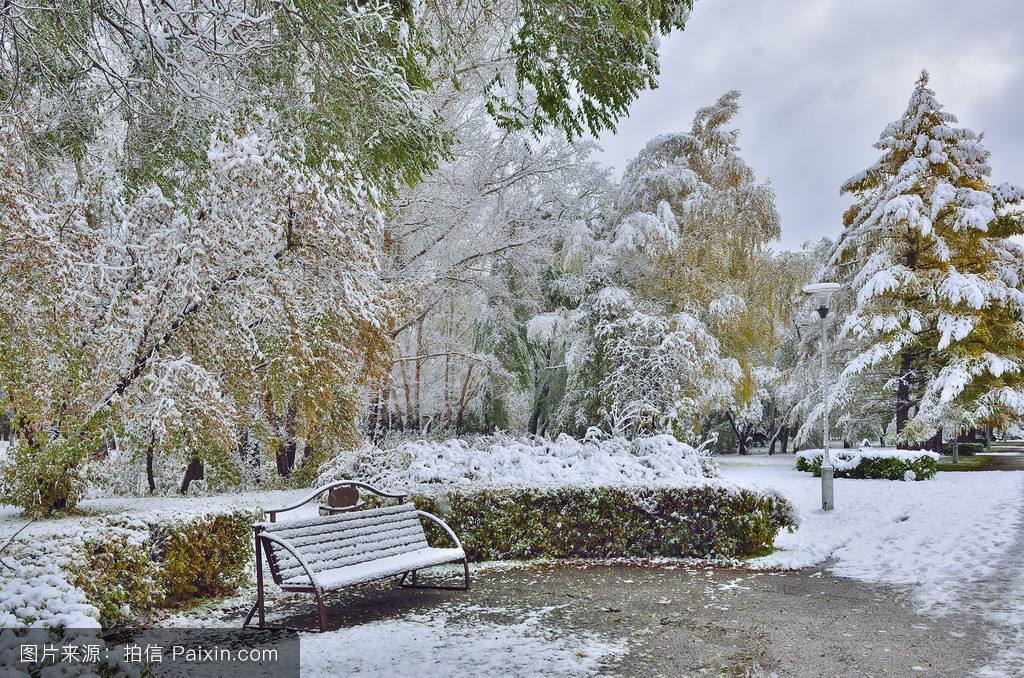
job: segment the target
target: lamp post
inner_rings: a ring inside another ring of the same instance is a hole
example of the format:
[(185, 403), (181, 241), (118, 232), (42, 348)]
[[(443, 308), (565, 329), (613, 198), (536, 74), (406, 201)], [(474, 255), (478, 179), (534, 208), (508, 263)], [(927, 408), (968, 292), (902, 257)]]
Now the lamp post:
[(822, 494), (822, 511), (830, 511), (834, 509), (834, 491), (833, 487), (834, 469), (831, 458), (829, 439), (830, 397), (827, 381), (827, 340), (825, 320), (829, 311), (829, 301), (833, 293), (840, 289), (841, 285), (837, 283), (816, 283), (803, 287), (804, 293), (811, 295), (818, 306), (817, 311), (820, 319), (821, 335), (821, 362), (822, 370), (821, 381), (824, 393), (823, 442), (823, 450), (821, 468)]

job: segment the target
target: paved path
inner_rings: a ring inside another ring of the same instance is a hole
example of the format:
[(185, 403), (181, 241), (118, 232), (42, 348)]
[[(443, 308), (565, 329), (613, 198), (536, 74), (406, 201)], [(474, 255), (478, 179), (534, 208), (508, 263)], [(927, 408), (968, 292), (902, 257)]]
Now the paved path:
[[(465, 608), (467, 616), (484, 608), (532, 610), (555, 606), (546, 622), (562, 629), (595, 632), (609, 639), (626, 640), (630, 651), (627, 659), (607, 668), (607, 675), (630, 676), (791, 676), (941, 676), (960, 677), (991, 661), (987, 644), (989, 627), (973, 617), (948, 616), (940, 619), (919, 616), (908, 596), (893, 589), (832, 577), (816, 569), (783, 573), (755, 572), (734, 569), (601, 566), (586, 567), (552, 566), (480, 573), (471, 592), (400, 590), (392, 583), (337, 593), (329, 599), (329, 628), (404, 617), (446, 603)], [(314, 618), (311, 597), (275, 601), (279, 620), (307, 627)]]

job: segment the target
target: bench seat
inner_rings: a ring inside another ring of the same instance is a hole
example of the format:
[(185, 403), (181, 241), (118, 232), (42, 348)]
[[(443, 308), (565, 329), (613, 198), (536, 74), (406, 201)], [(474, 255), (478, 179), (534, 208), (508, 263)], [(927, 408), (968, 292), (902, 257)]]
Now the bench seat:
[[(390, 556), (378, 560), (317, 572), (316, 578), (321, 590), (333, 590), (370, 581), (443, 564), (462, 562), (466, 555), (461, 548), (427, 548), (398, 555)], [(291, 583), (304, 584), (308, 585), (308, 580), (303, 583), (299, 577), (296, 581), (286, 580), (281, 587), (286, 591)]]

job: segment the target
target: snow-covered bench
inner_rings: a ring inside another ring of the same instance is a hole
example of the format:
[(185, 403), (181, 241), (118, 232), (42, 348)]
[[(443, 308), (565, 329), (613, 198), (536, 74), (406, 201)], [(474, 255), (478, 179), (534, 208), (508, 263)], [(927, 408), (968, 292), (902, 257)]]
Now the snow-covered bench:
[[(326, 628), (326, 618), (323, 597), (324, 592), (388, 577), (401, 575), (400, 585), (406, 588), (434, 588), (464, 590), (469, 588), (468, 562), (460, 541), (448, 525), (435, 516), (419, 510), (411, 503), (331, 515), (276, 522), (277, 515), (303, 506), (331, 489), (345, 485), (365, 489), (380, 496), (403, 501), (406, 495), (388, 493), (356, 481), (343, 481), (318, 488), (299, 502), (285, 508), (266, 510), (269, 521), (254, 524), (256, 553), (257, 599), (242, 625), (248, 626), (257, 612), (260, 628), (267, 627), (265, 613), (264, 553), (272, 580), (284, 591), (313, 593), (317, 602), (321, 632)], [(417, 571), (438, 565), (461, 562), (464, 568), (464, 583), (460, 587), (417, 584)], [(437, 548), (429, 546), (420, 518), (435, 522), (454, 543), (454, 548)], [(405, 583), (411, 573), (411, 584)]]

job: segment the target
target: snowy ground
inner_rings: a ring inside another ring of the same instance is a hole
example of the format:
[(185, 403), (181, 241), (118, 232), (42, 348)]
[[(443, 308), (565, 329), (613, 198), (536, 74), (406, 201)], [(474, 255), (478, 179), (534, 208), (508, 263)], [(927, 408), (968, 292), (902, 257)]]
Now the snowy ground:
[(1024, 676), (1024, 476), (1024, 472), (1007, 471), (938, 473), (935, 479), (918, 482), (836, 479), (835, 484), (836, 510), (827, 514), (820, 510), (820, 479), (794, 470), (792, 455), (769, 457), (718, 457), (723, 477), (751, 486), (776, 488), (792, 500), (800, 513), (801, 525), (794, 533), (781, 533), (775, 542), (779, 551), (750, 563), (753, 567), (800, 568), (822, 564), (832, 574), (863, 581), (902, 586), (912, 591), (920, 611), (938, 615), (972, 613), (992, 625), (994, 645), (1003, 649), (986, 675)]
[[(603, 639), (596, 634), (563, 630), (544, 622), (552, 608), (530, 611), (483, 608), (467, 609), (457, 610), (458, 622), (449, 619), (456, 611), (441, 607), (429, 613), (408, 615), (404, 618), (372, 622), (323, 634), (303, 634), (301, 660), (303, 675), (329, 675), (340, 665), (353, 672), (371, 676), (410, 675), (495, 675), (529, 678), (536, 676), (578, 676), (595, 674), (605, 664), (627, 654), (625, 643)], [(517, 618), (508, 620), (509, 613)]]
[[(62, 518), (32, 521), (26, 528), (28, 522), (17, 507), (0, 504), (0, 538), (7, 537), (23, 527), (20, 538), (75, 534), (81, 525), (95, 516), (122, 517), (155, 522), (170, 519), (184, 519), (214, 512), (226, 512), (234, 509), (245, 510), (283, 506), (296, 501), (305, 494), (307, 490), (283, 490), (279, 491), (234, 493), (205, 497), (114, 497), (99, 499), (85, 499), (78, 506), (83, 515)], [(299, 516), (316, 514), (316, 507), (311, 503), (292, 515)]]

